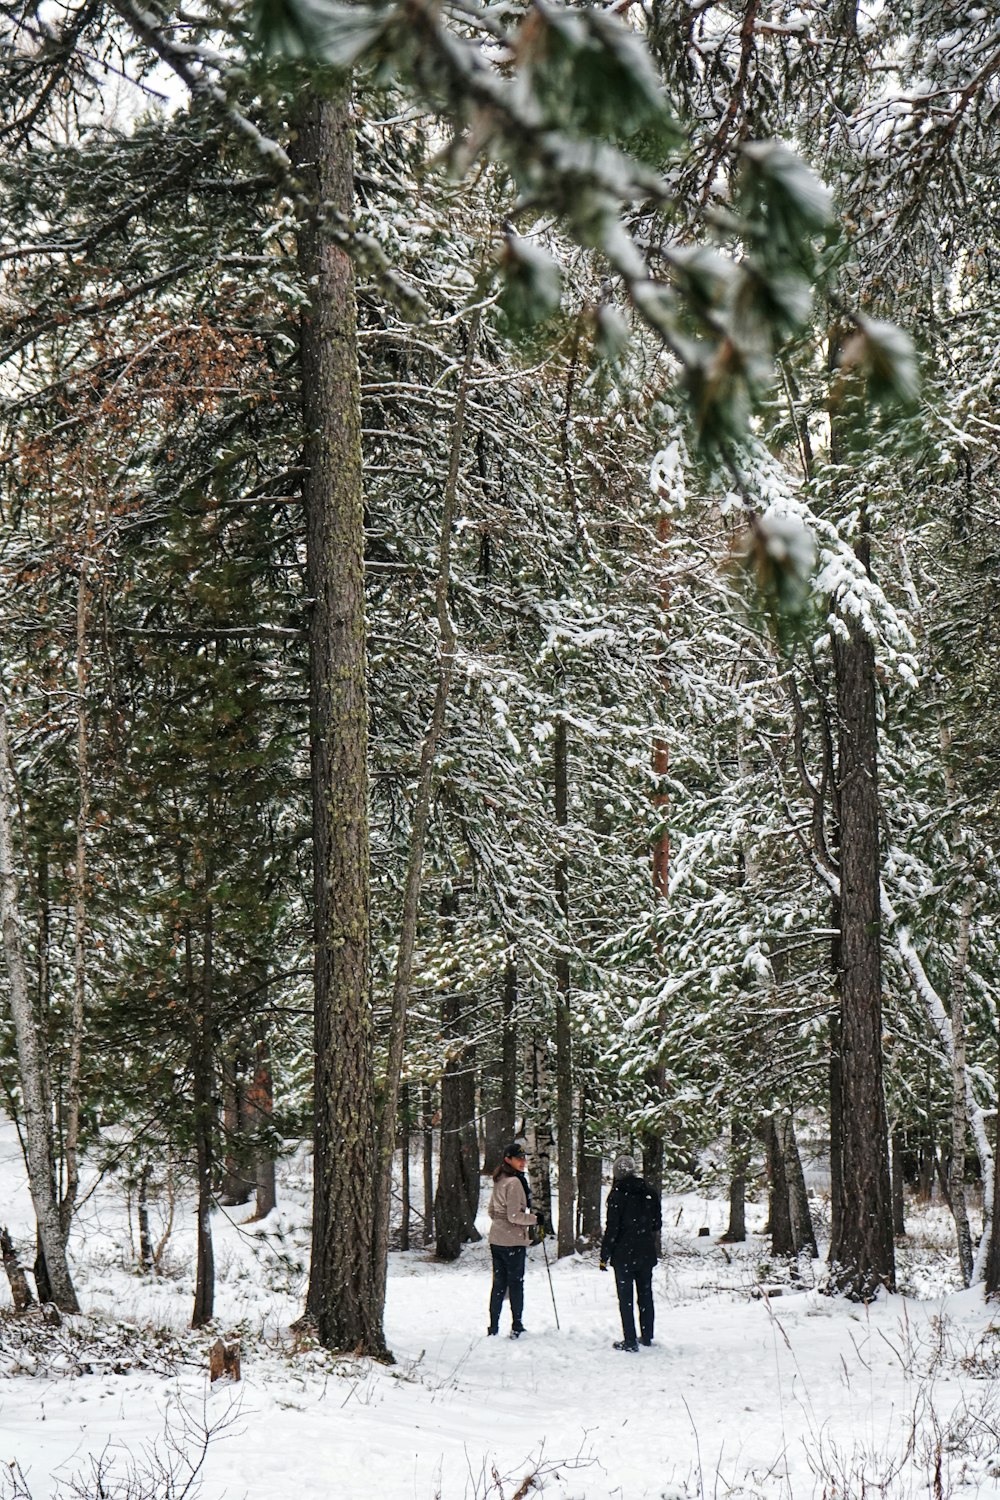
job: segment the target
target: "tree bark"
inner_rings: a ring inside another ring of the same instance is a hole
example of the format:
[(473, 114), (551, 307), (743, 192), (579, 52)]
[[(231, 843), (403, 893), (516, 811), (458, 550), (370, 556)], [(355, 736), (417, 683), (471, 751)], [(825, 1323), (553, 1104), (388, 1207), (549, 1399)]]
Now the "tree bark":
[(424, 1216), (423, 1239), (425, 1246), (434, 1240), (434, 1188), (433, 1165), (433, 1113), (431, 1084), (425, 1084), (423, 1091), (422, 1165)]
[(555, 870), (555, 893), (561, 920), (556, 961), (556, 1057), (558, 1212), (557, 1256), (562, 1258), (575, 1252), (575, 1189), (573, 1167), (573, 1075), (569, 943), (569, 885), (568, 856), (564, 841), (568, 820), (568, 750), (565, 718), (561, 714), (556, 717), (554, 737), (554, 792), (556, 835), (560, 841)]
[[(89, 593), (85, 555), (81, 562), (77, 594), (76, 649), (77, 766), (79, 795), (73, 887), (74, 927), (73, 993), (70, 1022), (69, 1059), (65, 1096), (62, 1108), (65, 1178), (60, 1209), (64, 1235), (68, 1235), (79, 1187), (79, 1145), (81, 1110), (81, 1080), (86, 991), (87, 889), (87, 846), (90, 816), (90, 778), (88, 744), (87, 688), (88, 680), (87, 627)], [(85, 513), (85, 527), (90, 527), (88, 506)]]
[(434, 1220), (436, 1235), (436, 1253), (439, 1259), (451, 1261), (459, 1257), (463, 1243), (480, 1238), (474, 1222), (479, 1196), (479, 1153), (475, 1130), (475, 1072), (474, 1053), (466, 1037), (467, 1021), (461, 996), (455, 995), (445, 1001), (443, 1025), (455, 1048), (441, 1080), (441, 1110), (440, 1143), (437, 1189), (434, 1202)]
[[(197, 1191), (196, 1224), (196, 1284), (191, 1326), (198, 1329), (211, 1321), (214, 1313), (214, 1253), (211, 1225), (213, 1174), (213, 963), (213, 929), (212, 902), (206, 897), (205, 905), (200, 996), (195, 998), (191, 925), (186, 923), (185, 941), (188, 990), (193, 1017), (192, 1056), (193, 1093), (193, 1119), (195, 1136)], [(206, 890), (208, 886), (208, 872), (206, 868)]]
[(746, 1175), (748, 1163), (748, 1135), (740, 1118), (733, 1114), (730, 1123), (730, 1163), (729, 1222), (725, 1233), (722, 1238), (724, 1243), (743, 1243), (746, 1239), (746, 1219), (745, 1214), (746, 1192)]
[(294, 151), (303, 186), (314, 209), (299, 231), (298, 258), (301, 281), (311, 299), (302, 313), (300, 335), (304, 445), (307, 576), (311, 607), (309, 632), (314, 881), (315, 974), (314, 1189), (311, 1264), (307, 1306), (324, 1347), (386, 1355), (375, 1248), (376, 1147), (373, 1030), (370, 990), (368, 719), (359, 377), (354, 272), (349, 256), (331, 241), (329, 225), (352, 212), (354, 143), (348, 84), (342, 84), (329, 98), (309, 93), (300, 111)]
[(796, 1254), (806, 1251), (815, 1259), (818, 1251), (803, 1170), (794, 1127), (793, 1117), (790, 1112), (783, 1116), (781, 1122), (782, 1138), (781, 1142), (789, 1197), (789, 1209), (792, 1231), (793, 1246)]
[[(882, 1286), (894, 1290), (895, 1278), (886, 1120), (882, 1077), (881, 942), (880, 862), (874, 645), (856, 620), (843, 621), (832, 638), (839, 721), (838, 744), (841, 934), (841, 978), (840, 1053), (842, 1104), (842, 1176), (837, 1233), (830, 1250), (830, 1287), (858, 1300), (871, 1300)], [(867, 568), (869, 560), (868, 536), (861, 537), (857, 552)]]
[(245, 1060), (238, 1042), (232, 1041), (222, 1050), (221, 1064), (223, 1141), (225, 1145), (222, 1176), (219, 1187), (220, 1199), (225, 1206), (241, 1205), (248, 1202), (254, 1189), (254, 1183), (241, 1168), (241, 1158), (247, 1147), (245, 1127), (248, 1115), (242, 1070)]
[(410, 1102), (409, 1086), (403, 1085), (401, 1089), (400, 1114), (401, 1158), (401, 1208), (400, 1249), (406, 1251), (410, 1249), (411, 1202), (410, 1161), (411, 1131)]
[(577, 1245), (586, 1248), (599, 1242), (602, 1231), (601, 1206), (601, 1195), (603, 1160), (601, 1155), (588, 1148), (587, 1131), (588, 1099), (585, 1091), (581, 1096), (577, 1157), (578, 1163), (577, 1224)]
[[(839, 972), (836, 984), (837, 1009), (830, 1015), (828, 1030), (828, 1074), (830, 1142), (829, 1150), (830, 1184), (831, 1244), (840, 1236), (840, 1216), (843, 1187), (842, 1153), (843, 1109), (842, 1089), (839, 996)], [(839, 919), (839, 900), (836, 904), (837, 921)], [(839, 964), (839, 941), (835, 962)]]
[[(985, 1294), (988, 1299), (1000, 1298), (1000, 1140), (994, 1154), (993, 1201), (997, 1208), (992, 1217), (983, 1273)], [(996, 1057), (995, 1096), (1000, 1100), (1000, 1044), (998, 1044)], [(1000, 1021), (1000, 1014), (994, 1018)]]
[(254, 1138), (255, 1220), (265, 1219), (277, 1207), (275, 1159), (270, 1135), (273, 1112), (273, 1084), (268, 1041), (266, 1031), (261, 1029), (255, 1044), (254, 1069), (253, 1081), (248, 1091), (248, 1111), (251, 1119)]
[(769, 1183), (769, 1227), (773, 1257), (785, 1259), (791, 1258), (796, 1252), (793, 1234), (785, 1160), (783, 1148), (783, 1122), (781, 1117), (769, 1116), (765, 1119), (763, 1130)]
[(552, 1225), (551, 1163), (555, 1144), (552, 1130), (544, 1051), (536, 1034), (532, 1039), (532, 1150), (528, 1160), (528, 1176), (532, 1191), (533, 1209), (542, 1211), (546, 1223)]
[(484, 1174), (491, 1177), (502, 1161), (504, 1148), (514, 1138), (517, 1095), (517, 1069), (518, 1055), (516, 1021), (518, 985), (517, 963), (514, 950), (510, 948), (506, 956), (502, 983), (501, 1012), (500, 1073), (497, 1090), (490, 1090), (491, 1105), (486, 1112), (486, 1145), (483, 1168)]
[(145, 1273), (153, 1269), (154, 1261), (152, 1238), (150, 1229), (148, 1199), (148, 1188), (151, 1175), (151, 1169), (148, 1163), (143, 1163), (137, 1186), (137, 1217), (139, 1237), (139, 1259), (140, 1269)]
[(967, 1135), (965, 1006), (970, 940), (970, 927), (976, 889), (970, 884), (964, 896), (960, 911), (957, 944), (951, 979), (951, 1019), (953, 1042), (951, 1057), (952, 1101), (951, 1159), (948, 1180), (948, 1197), (955, 1223), (959, 1264), (964, 1286), (971, 1285), (974, 1266), (974, 1252), (966, 1199), (966, 1177), (965, 1164)]
[(894, 1235), (897, 1240), (906, 1236), (903, 1156), (903, 1139), (902, 1132), (898, 1130), (891, 1134), (891, 1181)]
[(518, 1003), (518, 971), (516, 953), (513, 947), (507, 951), (504, 970), (502, 1008), (501, 1069), (501, 1124), (506, 1138), (500, 1142), (500, 1148), (511, 1142), (515, 1136), (517, 1103), (518, 1063), (517, 1011)]
[(66, 1231), (63, 1226), (56, 1186), (51, 1114), (47, 1107), (42, 1049), (29, 993), (23, 954), (22, 925), (15, 868), (12, 807), (14, 775), (4, 696), (0, 689), (0, 923), (8, 974), (8, 985), (24, 1111), (24, 1143), (29, 1185), (53, 1300), (62, 1311), (77, 1312), (79, 1308), (66, 1257)]

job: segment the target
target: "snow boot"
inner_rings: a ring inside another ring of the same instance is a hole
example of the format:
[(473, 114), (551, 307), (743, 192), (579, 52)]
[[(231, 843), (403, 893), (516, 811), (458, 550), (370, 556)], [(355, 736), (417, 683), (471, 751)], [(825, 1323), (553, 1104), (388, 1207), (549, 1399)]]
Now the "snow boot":
[(639, 1345), (635, 1342), (629, 1343), (623, 1340), (614, 1342), (612, 1347), (617, 1350), (627, 1352), (638, 1352)]
[(526, 1331), (522, 1325), (518, 1325), (513, 1327), (512, 1326), (510, 1337), (513, 1339), (519, 1339)]

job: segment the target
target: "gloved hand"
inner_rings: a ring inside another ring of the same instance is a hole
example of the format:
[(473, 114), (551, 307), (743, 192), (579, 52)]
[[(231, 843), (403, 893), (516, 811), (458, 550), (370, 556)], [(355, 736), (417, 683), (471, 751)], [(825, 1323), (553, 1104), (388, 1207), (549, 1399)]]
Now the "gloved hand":
[(534, 1210), (536, 1217), (536, 1226), (539, 1231), (544, 1231), (546, 1227), (544, 1211), (538, 1210)]
[(602, 1259), (599, 1264), (599, 1268), (601, 1272), (606, 1272), (608, 1268), (606, 1262)]

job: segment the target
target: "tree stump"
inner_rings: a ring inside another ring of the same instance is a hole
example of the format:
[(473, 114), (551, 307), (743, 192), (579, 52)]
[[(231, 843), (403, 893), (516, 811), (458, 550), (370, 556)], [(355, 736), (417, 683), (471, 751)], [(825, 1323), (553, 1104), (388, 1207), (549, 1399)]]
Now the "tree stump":
[(209, 1366), (210, 1384), (222, 1379), (235, 1383), (241, 1379), (241, 1354), (239, 1341), (227, 1342), (220, 1338), (211, 1347), (209, 1355)]
[(5, 1271), (10, 1285), (15, 1314), (22, 1314), (34, 1305), (35, 1300), (28, 1283), (25, 1271), (20, 1265), (16, 1250), (8, 1230), (5, 1226), (0, 1231), (0, 1250)]

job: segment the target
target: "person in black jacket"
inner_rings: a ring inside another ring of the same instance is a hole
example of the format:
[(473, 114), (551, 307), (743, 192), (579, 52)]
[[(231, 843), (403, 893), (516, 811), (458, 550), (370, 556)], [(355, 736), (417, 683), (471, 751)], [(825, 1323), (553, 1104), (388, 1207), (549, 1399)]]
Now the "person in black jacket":
[(614, 1163), (612, 1189), (608, 1199), (606, 1226), (600, 1253), (600, 1269), (605, 1272), (609, 1261), (614, 1270), (624, 1338), (614, 1343), (614, 1348), (631, 1352), (638, 1351), (633, 1302), (638, 1301), (640, 1332), (639, 1342), (647, 1346), (653, 1343), (654, 1319), (652, 1276), (658, 1253), (658, 1237), (661, 1225), (661, 1206), (659, 1197), (636, 1173), (636, 1163), (632, 1157), (622, 1154)]

